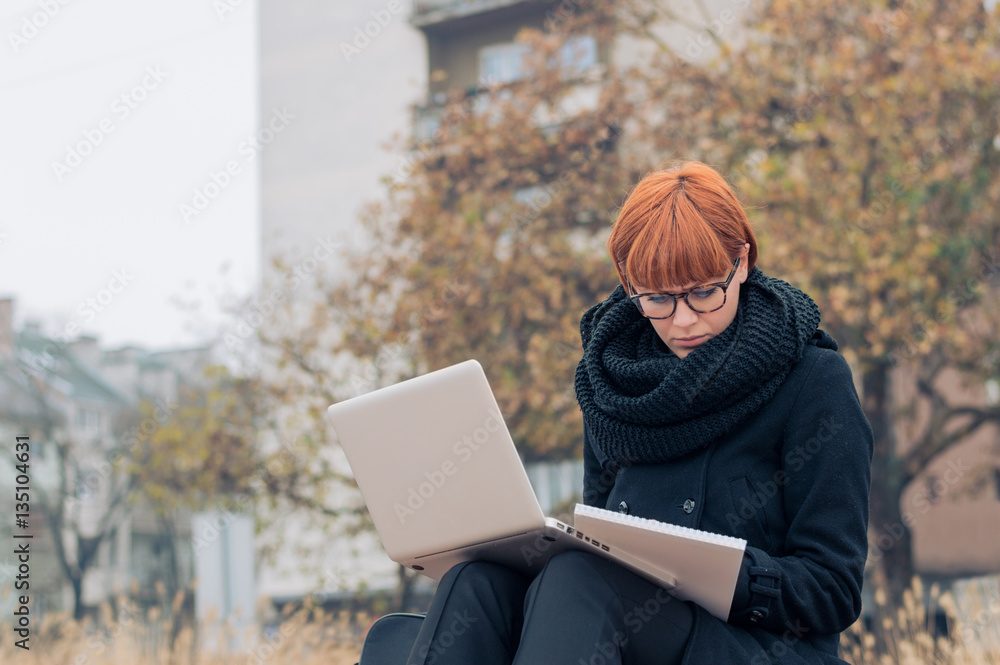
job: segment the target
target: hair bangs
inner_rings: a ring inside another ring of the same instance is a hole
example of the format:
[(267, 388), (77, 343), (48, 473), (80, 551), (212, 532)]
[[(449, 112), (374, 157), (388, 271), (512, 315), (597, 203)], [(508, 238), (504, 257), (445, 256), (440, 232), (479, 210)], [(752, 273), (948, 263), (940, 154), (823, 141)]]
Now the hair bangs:
[(757, 250), (755, 237), (742, 206), (722, 176), (710, 167), (699, 162), (684, 162), (673, 167), (651, 173), (639, 181), (624, 203), (607, 242), (607, 246), (622, 283), (655, 291), (674, 291), (688, 286), (707, 283), (726, 276), (747, 242), (751, 244), (747, 264), (750, 269), (756, 264)]
[(681, 287), (711, 282), (719, 276), (728, 274), (732, 264), (721, 243), (705, 219), (682, 190), (673, 199), (669, 207), (665, 205), (649, 217), (649, 221), (637, 235), (626, 258), (625, 265), (626, 276), (633, 286), (637, 284), (653, 291), (676, 291)]

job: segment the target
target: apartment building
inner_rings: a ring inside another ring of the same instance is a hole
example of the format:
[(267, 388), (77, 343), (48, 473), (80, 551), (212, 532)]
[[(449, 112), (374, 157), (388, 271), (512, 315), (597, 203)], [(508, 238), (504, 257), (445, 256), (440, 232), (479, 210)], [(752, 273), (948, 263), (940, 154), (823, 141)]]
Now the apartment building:
[[(521, 26), (543, 28), (546, 14), (556, 2), (481, 2), (375, 1), (331, 5), (308, 0), (261, 0), (260, 17), (262, 123), (272, 107), (287, 108), (297, 119), (261, 154), (262, 248), (266, 272), (270, 256), (281, 255), (291, 263), (309, 252), (319, 237), (345, 243), (361, 240), (357, 216), (364, 203), (380, 198), (383, 179), (405, 177), (412, 149), (435, 131), (446, 92), (458, 88), (474, 95), (481, 82), (514, 80), (519, 74), (520, 47), (513, 40)], [(362, 586), (371, 589), (394, 588), (398, 572), (371, 534), (329, 542), (305, 520), (288, 519), (282, 548), (273, 562), (260, 567), (259, 593), (285, 602), (315, 591), (334, 597)], [(531, 467), (528, 471), (545, 508), (553, 506), (582, 483), (582, 467), (576, 462), (556, 468)], [(592, 42), (582, 44), (585, 62), (595, 62), (598, 56)], [(320, 268), (335, 278), (342, 266), (332, 259)], [(314, 557), (303, 556), (301, 543), (324, 552)]]

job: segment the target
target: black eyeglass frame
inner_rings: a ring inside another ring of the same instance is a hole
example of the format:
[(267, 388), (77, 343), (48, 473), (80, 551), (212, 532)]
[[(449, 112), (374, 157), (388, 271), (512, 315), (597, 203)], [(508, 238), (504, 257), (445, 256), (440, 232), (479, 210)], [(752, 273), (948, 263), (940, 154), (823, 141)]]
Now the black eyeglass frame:
[[(698, 313), (710, 313), (718, 310), (725, 306), (728, 288), (740, 263), (741, 257), (737, 257), (729, 275), (724, 282), (712, 283), (700, 285), (686, 292), (674, 294), (664, 292), (660, 293), (641, 293), (628, 296), (644, 318), (660, 320), (670, 318), (676, 313), (677, 303), (682, 297), (689, 308)], [(723, 292), (723, 301), (718, 307), (705, 311), (700, 310), (690, 304), (688, 300), (688, 295), (694, 291), (705, 288), (711, 286), (716, 286), (721, 288)], [(661, 316), (653, 317), (645, 313), (640, 303), (640, 298), (644, 296), (668, 296), (672, 298), (673, 304), (673, 310), (666, 316)], [(629, 290), (633, 289), (629, 281)]]

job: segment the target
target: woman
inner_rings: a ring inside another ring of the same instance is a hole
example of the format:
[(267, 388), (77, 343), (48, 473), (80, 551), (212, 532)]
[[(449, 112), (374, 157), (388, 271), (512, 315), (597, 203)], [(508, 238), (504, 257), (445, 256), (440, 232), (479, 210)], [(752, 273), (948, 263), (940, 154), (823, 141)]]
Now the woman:
[(585, 504), (746, 539), (748, 543), (727, 622), (692, 603), (676, 600), (651, 583), (596, 555), (576, 551), (554, 556), (533, 581), (493, 563), (460, 563), (443, 578), (408, 663), (626, 664), (643, 665), (745, 663), (837, 663), (838, 635), (859, 617), (866, 554), (872, 432), (860, 406), (850, 371), (831, 336), (817, 328), (821, 314), (809, 295), (757, 269), (757, 245), (744, 210), (724, 179), (704, 163), (688, 162), (646, 176), (627, 198), (607, 243), (621, 283), (607, 299), (586, 311), (580, 324), (584, 350), (574, 381), (584, 420)]

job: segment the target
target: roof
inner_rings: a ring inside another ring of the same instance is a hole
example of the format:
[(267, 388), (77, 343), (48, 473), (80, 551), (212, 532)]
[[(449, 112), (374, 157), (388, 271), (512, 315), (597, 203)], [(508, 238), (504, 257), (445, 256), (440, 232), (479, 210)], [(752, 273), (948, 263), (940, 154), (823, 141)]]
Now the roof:
[(114, 405), (121, 405), (127, 403), (125, 397), (93, 371), (89, 369), (75, 359), (64, 343), (27, 331), (23, 331), (17, 335), (16, 350), (18, 364), (22, 370), (42, 377), (46, 382), (73, 399), (102, 402)]
[(0, 413), (18, 423), (39, 423), (44, 422), (48, 414), (43, 406), (35, 396), (32, 388), (28, 383), (29, 379), (18, 366), (0, 366)]

